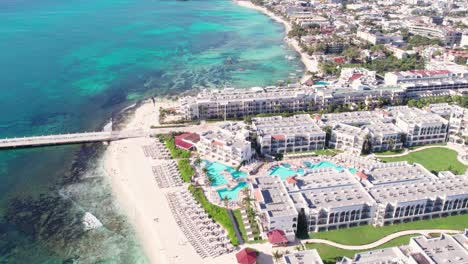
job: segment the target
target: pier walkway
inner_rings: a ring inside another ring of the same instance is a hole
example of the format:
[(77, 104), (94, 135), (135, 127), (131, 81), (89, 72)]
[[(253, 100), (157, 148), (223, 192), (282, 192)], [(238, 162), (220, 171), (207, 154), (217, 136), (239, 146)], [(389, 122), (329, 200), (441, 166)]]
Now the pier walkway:
[(12, 148), (29, 147), (56, 145), (72, 144), (96, 142), (102, 142), (141, 137), (149, 136), (154, 131), (132, 130), (126, 131), (113, 131), (91, 132), (80, 133), (64, 134), (43, 136), (23, 137), (14, 138), (0, 139), (0, 149)]

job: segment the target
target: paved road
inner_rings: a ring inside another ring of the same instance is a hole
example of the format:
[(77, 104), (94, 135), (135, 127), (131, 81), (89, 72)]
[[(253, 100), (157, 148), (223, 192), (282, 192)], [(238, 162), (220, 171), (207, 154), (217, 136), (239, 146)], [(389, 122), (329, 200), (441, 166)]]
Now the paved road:
[(410, 230), (402, 231), (395, 233), (389, 235), (379, 240), (369, 244), (363, 245), (346, 245), (337, 243), (332, 241), (321, 239), (310, 239), (302, 240), (302, 243), (311, 243), (326, 244), (335, 247), (347, 250), (366, 250), (374, 248), (386, 243), (396, 238), (403, 236), (416, 234), (427, 235), (431, 233), (445, 233), (450, 234), (457, 233), (461, 233), (461, 231), (457, 230), (432, 229), (431, 229), (427, 229), (423, 230)]

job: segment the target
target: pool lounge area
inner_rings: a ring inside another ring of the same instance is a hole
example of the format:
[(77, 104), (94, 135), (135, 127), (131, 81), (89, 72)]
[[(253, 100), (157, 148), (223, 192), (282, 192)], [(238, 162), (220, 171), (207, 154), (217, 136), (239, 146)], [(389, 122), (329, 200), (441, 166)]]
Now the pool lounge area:
[(234, 179), (241, 178), (245, 178), (249, 175), (241, 171), (239, 171), (232, 167), (221, 163), (219, 162), (212, 162), (204, 160), (204, 166), (207, 170), (207, 176), (211, 178), (213, 180), (211, 184), (211, 186), (219, 186), (223, 185), (228, 184), (228, 180), (225, 175), (225, 174), (229, 174), (228, 178), (229, 177), (232, 177)]
[(217, 191), (219, 196), (221, 199), (226, 198), (227, 198), (232, 201), (238, 201), (239, 197), (239, 192), (243, 189), (247, 187), (249, 185), (245, 182), (240, 182), (238, 185), (231, 189), (224, 188)]
[[(206, 160), (202, 162), (207, 170), (207, 176), (211, 178), (212, 180), (211, 186), (215, 187), (220, 186), (227, 185), (229, 182), (229, 178), (235, 179), (240, 178), (246, 178), (249, 174), (239, 171), (232, 167), (218, 162), (211, 162)], [(237, 201), (239, 197), (239, 193), (242, 189), (246, 188), (248, 184), (245, 182), (239, 182), (236, 186), (231, 189), (225, 188), (217, 190), (218, 195), (222, 199), (226, 197), (232, 201)]]
[[(268, 174), (268, 176), (280, 176), (281, 180), (285, 180), (290, 177), (297, 175), (303, 175), (307, 172), (302, 168), (296, 170), (291, 168), (291, 164), (283, 163), (279, 165), (272, 168)], [(343, 166), (333, 163), (329, 161), (321, 161), (318, 163), (313, 163), (308, 161), (304, 161), (303, 163), (307, 169), (315, 169), (332, 168), (340, 171), (343, 170), (348, 169), (348, 171), (354, 174), (358, 171), (354, 168), (347, 168)]]

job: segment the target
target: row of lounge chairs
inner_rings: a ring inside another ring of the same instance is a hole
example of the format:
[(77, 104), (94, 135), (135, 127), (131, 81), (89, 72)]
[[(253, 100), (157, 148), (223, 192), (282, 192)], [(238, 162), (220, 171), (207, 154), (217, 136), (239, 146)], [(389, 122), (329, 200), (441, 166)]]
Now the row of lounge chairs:
[(211, 219), (208, 214), (204, 211), (187, 190), (170, 193), (166, 194), (172, 212), (178, 224), (183, 232), (198, 254), (203, 258), (210, 256), (215, 257), (234, 251), (234, 248), (230, 242), (224, 229)]
[(171, 159), (171, 156), (164, 144), (158, 141), (154, 141), (156, 142), (152, 144), (147, 146), (143, 146), (143, 150), (144, 154), (146, 157), (150, 157), (153, 159)]
[(158, 165), (152, 167), (152, 171), (158, 186), (161, 188), (178, 187), (183, 185), (183, 180), (182, 182), (181, 176), (176, 163), (176, 162), (172, 160), (170, 161), (164, 161), (162, 164)]

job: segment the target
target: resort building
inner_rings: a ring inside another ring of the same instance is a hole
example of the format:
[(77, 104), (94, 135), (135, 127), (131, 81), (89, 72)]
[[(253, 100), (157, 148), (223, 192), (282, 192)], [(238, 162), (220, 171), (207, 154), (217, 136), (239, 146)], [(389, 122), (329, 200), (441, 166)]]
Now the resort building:
[(391, 112), (395, 119), (395, 125), (406, 135), (405, 146), (415, 146), (429, 144), (442, 143), (446, 141), (448, 129), (448, 121), (437, 114), (429, 113), (416, 108), (411, 108), (404, 106), (399, 107), (391, 107), (387, 109)]
[(467, 230), (465, 230), (465, 233), (452, 235), (444, 234), (438, 237), (429, 238), (425, 236), (411, 237), (408, 245), (404, 245), (399, 247), (393, 247), (358, 253), (352, 259), (345, 257), (337, 263), (342, 264), (380, 264), (384, 263), (413, 264), (444, 264), (448, 263), (453, 264), (464, 264), (468, 263), (468, 252), (467, 245), (468, 241)]
[(227, 122), (220, 126), (219, 128), (202, 133), (199, 141), (196, 145), (197, 149), (201, 155), (207, 157), (205, 158), (220, 160), (220, 161), (234, 165), (238, 165), (244, 161), (248, 161), (251, 159), (252, 155), (251, 143), (247, 140), (249, 136), (249, 131), (245, 129), (245, 125), (240, 122)]
[(468, 251), (467, 247), (468, 241), (467, 233), (466, 229), (464, 234), (459, 234), (453, 235), (443, 234), (439, 237), (432, 238), (428, 238), (424, 236), (414, 237), (410, 239), (410, 242), (408, 247), (410, 258), (416, 261), (416, 263), (430, 263), (441, 264), (445, 263), (456, 264), (464, 264), (468, 263)]
[(374, 212), (375, 202), (372, 198), (352, 175), (348, 170), (339, 170), (332, 168), (314, 169), (308, 171), (305, 175), (298, 178), (296, 183), (285, 182), (286, 187), (291, 198), (297, 210), (304, 210), (308, 219), (308, 225), (309, 231), (313, 232), (324, 231), (361, 225), (371, 224)]
[(365, 173), (369, 177), (361, 182), (367, 188), (370, 194), (378, 204), (373, 224), (377, 226), (389, 225), (418, 220), (459, 214), (468, 212), (468, 175), (455, 175), (450, 172), (440, 172), (437, 177), (418, 164), (409, 165), (404, 162), (399, 162), (395, 163), (386, 163)]
[(290, 241), (294, 240), (295, 232), (297, 229), (297, 221), (298, 213), (292, 201), (289, 197), (286, 188), (279, 177), (257, 177), (252, 184), (254, 196), (258, 207), (257, 209), (260, 214), (260, 218), (262, 225), (264, 231), (268, 232), (274, 230), (283, 230)]
[(261, 153), (273, 155), (280, 153), (296, 152), (323, 149), (325, 146), (325, 132), (321, 130), (314, 120), (307, 114), (295, 115), (291, 117), (284, 117), (280, 116), (253, 118), (252, 121), (252, 129), (257, 133), (257, 142), (261, 148)]
[(363, 128), (345, 124), (339, 123), (332, 127), (331, 135), (330, 139), (328, 143), (328, 147), (338, 149), (345, 150), (360, 154), (362, 150), (363, 146), (364, 140), (367, 134)]
[(413, 71), (397, 72), (392, 72), (386, 73), (384, 78), (385, 82), (385, 85), (392, 86), (398, 85), (404, 89), (406, 93), (415, 93), (429, 91), (436, 92), (445, 91), (453, 89), (463, 89), (468, 88), (468, 80), (466, 77), (465, 73), (459, 73), (448, 70), (411, 70)]
[(190, 133), (189, 132), (176, 136), (174, 142), (176, 147), (186, 150), (193, 150), (195, 149), (195, 145), (199, 142), (200, 138), (200, 136), (199, 135), (195, 133)]
[(301, 88), (285, 88), (267, 87), (265, 88), (255, 87), (248, 90), (235, 89), (213, 90), (206, 90), (202, 92), (195, 97), (185, 97), (180, 99), (181, 109), (186, 119), (228, 118), (265, 113), (286, 112), (296, 112), (308, 110), (315, 105), (315, 95), (311, 89)]
[(458, 106), (452, 106), (452, 110), (450, 114), (449, 121), (449, 132), (448, 141), (454, 143), (465, 145), (467, 143), (468, 133), (468, 109)]
[(284, 264), (306, 264), (304, 263), (311, 264), (323, 264), (322, 260), (319, 255), (316, 249), (309, 249), (311, 250), (306, 250), (288, 254), (283, 255), (282, 259)]
[(375, 264), (379, 263), (388, 264), (392, 263), (397, 264), (405, 264), (409, 263), (408, 258), (404, 253), (399, 247), (389, 247), (391, 248), (386, 248), (363, 252), (355, 254), (354, 258), (352, 259), (345, 257), (337, 263), (342, 264)]

